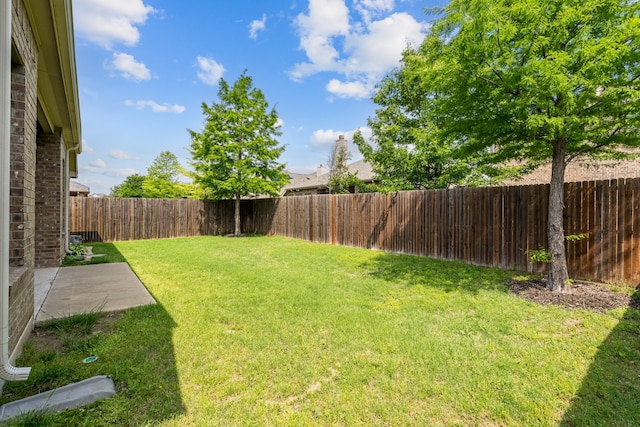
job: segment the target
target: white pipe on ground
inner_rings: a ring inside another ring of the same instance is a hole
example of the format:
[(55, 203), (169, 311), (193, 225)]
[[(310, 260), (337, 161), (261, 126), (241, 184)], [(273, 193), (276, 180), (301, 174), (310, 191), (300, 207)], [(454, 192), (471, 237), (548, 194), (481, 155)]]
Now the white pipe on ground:
[(9, 359), (9, 266), (10, 204), (10, 126), (11, 104), (11, 0), (0, 0), (0, 153), (0, 181), (1, 185), (0, 194), (0, 327), (0, 379), (8, 381), (22, 381), (28, 378), (31, 368), (17, 368), (11, 365)]
[(64, 236), (65, 240), (65, 253), (70, 255), (70, 238), (69, 221), (70, 209), (69, 205), (70, 191), (70, 173), (69, 162), (70, 152), (79, 149), (81, 145), (81, 142), (79, 142), (74, 146), (66, 149), (65, 154), (65, 165), (64, 163), (65, 171), (64, 198), (65, 202), (64, 213), (64, 222), (65, 226), (64, 230), (65, 232)]

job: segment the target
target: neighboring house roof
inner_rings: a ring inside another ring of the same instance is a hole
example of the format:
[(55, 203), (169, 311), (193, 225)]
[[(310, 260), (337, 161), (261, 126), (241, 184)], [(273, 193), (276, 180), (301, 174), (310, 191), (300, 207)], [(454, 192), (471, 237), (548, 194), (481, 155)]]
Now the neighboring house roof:
[(38, 107), (37, 118), (45, 133), (55, 133), (57, 129), (61, 129), (63, 139), (67, 149), (78, 147), (69, 154), (69, 168), (72, 177), (76, 177), (78, 172), (77, 155), (81, 153), (81, 128), (75, 53), (72, 13), (72, 0), (45, 1), (39, 0), (24, 0), (24, 4), (30, 19), (35, 37), (39, 44), (38, 55)]
[(348, 165), (349, 171), (357, 176), (361, 181), (369, 183), (369, 182), (373, 182), (375, 174), (374, 175), (373, 169), (371, 164), (367, 162), (363, 159), (355, 162)]
[[(309, 174), (289, 173), (290, 181), (282, 190), (283, 194), (306, 190), (324, 189), (327, 188), (330, 176), (330, 170), (320, 164), (317, 171)], [(347, 167), (350, 173), (355, 174), (362, 182), (373, 182), (374, 174), (371, 165), (363, 159), (350, 164)]]
[(319, 175), (315, 171), (314, 173), (308, 174), (289, 173), (290, 183), (286, 185), (283, 189), (283, 191), (288, 191), (304, 189), (308, 189), (326, 187), (329, 178), (328, 173), (323, 173)]
[[(620, 160), (603, 161), (575, 160), (569, 163), (566, 168), (565, 175), (565, 182), (576, 182), (600, 180), (627, 178), (640, 178), (640, 158), (637, 159), (620, 161)], [(546, 164), (516, 180), (508, 180), (504, 181), (504, 185), (524, 185), (549, 184), (551, 180), (551, 164)]]
[(69, 189), (70, 193), (79, 194), (84, 194), (88, 195), (90, 192), (90, 187), (84, 185), (72, 180), (70, 180), (70, 185)]

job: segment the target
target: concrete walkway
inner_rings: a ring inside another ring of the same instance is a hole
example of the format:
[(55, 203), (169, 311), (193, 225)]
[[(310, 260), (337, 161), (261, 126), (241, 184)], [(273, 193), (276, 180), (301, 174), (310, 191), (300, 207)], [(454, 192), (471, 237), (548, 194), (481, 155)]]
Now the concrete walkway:
[[(34, 305), (36, 316), (36, 323), (55, 318), (94, 311), (115, 311), (137, 306), (157, 303), (126, 263), (106, 263), (82, 266), (57, 268), (36, 269), (34, 273)], [(106, 376), (97, 376), (85, 380), (0, 406), (0, 424), (11, 418), (30, 411), (57, 411), (79, 407), (113, 395), (117, 392), (112, 379)]]
[(127, 263), (106, 263), (82, 266), (42, 269), (36, 269), (35, 274), (35, 294), (34, 303), (37, 323), (56, 318), (99, 310), (104, 311), (117, 311), (132, 307), (156, 303), (154, 299), (130, 268)]

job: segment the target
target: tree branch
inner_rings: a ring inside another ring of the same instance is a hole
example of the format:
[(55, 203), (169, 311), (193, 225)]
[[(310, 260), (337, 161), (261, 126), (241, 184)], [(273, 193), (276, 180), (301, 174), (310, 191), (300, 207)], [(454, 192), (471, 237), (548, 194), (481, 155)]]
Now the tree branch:
[[(592, 152), (598, 149), (606, 146), (609, 142), (608, 139), (607, 141), (590, 147), (587, 149), (578, 150), (578, 151), (567, 157), (566, 163), (568, 163), (576, 158), (589, 152)], [(617, 133), (623, 129), (623, 126), (619, 126), (614, 130), (609, 137), (609, 139), (617, 134)]]

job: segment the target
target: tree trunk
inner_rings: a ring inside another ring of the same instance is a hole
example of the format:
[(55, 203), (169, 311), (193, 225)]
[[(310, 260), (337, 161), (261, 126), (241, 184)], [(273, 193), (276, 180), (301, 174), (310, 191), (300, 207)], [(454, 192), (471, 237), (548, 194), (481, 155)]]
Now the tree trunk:
[(240, 206), (241, 196), (239, 192), (236, 193), (235, 202), (235, 210), (234, 217), (235, 227), (234, 236), (237, 236), (236, 237), (241, 235), (241, 225)]
[(566, 145), (565, 139), (559, 139), (553, 142), (553, 148), (552, 171), (549, 198), (548, 223), (547, 235), (548, 237), (548, 248), (552, 261), (549, 265), (548, 280), (547, 286), (551, 291), (558, 292), (563, 292), (568, 279), (568, 275), (565, 250), (565, 239), (563, 226), (564, 194), (565, 156)]

